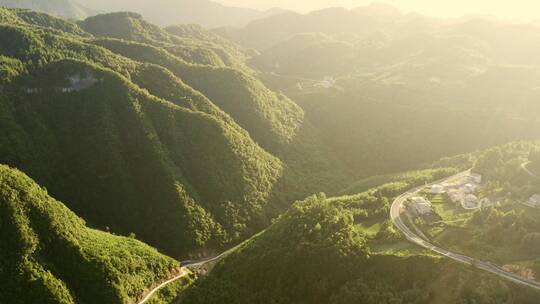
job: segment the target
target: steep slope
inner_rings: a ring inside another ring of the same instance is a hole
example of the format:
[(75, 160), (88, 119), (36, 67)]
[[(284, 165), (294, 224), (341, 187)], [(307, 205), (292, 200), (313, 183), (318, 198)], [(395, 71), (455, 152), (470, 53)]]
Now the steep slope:
[(286, 75), (299, 75), (303, 77), (311, 77), (317, 79), (330, 76), (340, 76), (350, 70), (351, 66), (351, 62), (355, 59), (356, 53), (354, 45), (350, 43), (334, 39), (321, 33), (305, 33), (296, 35), (265, 50), (261, 55), (253, 57), (249, 64), (262, 71), (271, 71)]
[(44, 13), (23, 9), (0, 9), (0, 23), (17, 24), (21, 25), (30, 24), (36, 26), (43, 27), (81, 36), (91, 36), (82, 30), (75, 24), (64, 19), (55, 17)]
[[(126, 24), (127, 39), (143, 39), (146, 43), (107, 38), (94, 38), (75, 24), (40, 14), (27, 17), (31, 13), (2, 9), (0, 29), (0, 76), (3, 81), (0, 97), (0, 161), (25, 171), (93, 225), (123, 234), (135, 233), (137, 237), (173, 255), (204, 254), (229, 242), (234, 242), (259, 230), (293, 201), (320, 190), (335, 192), (344, 185), (347, 178), (342, 167), (321, 144), (317, 134), (296, 105), (282, 94), (272, 92), (250, 73), (233, 68), (188, 63), (167, 50), (187, 36), (208, 35), (196, 30), (177, 36), (145, 23), (139, 16), (126, 13), (107, 15), (103, 18), (115, 23), (111, 16), (117, 16), (119, 24)], [(141, 28), (129, 25), (134, 19)], [(214, 38), (209, 43), (224, 43)]]
[(32, 10), (45, 13), (52, 15), (64, 17), (72, 19), (83, 19), (96, 13), (97, 12), (81, 5), (77, 1), (69, 0), (49, 0), (45, 1), (37, 0), (0, 0), (0, 7), (17, 8), (31, 9)]
[(114, 52), (139, 61), (149, 62), (160, 65), (168, 69), (192, 87), (201, 92), (222, 109), (234, 118), (242, 127), (250, 132), (251, 136), (266, 148), (271, 148), (290, 141), (294, 138), (296, 130), (302, 119), (302, 113), (297, 106), (285, 97), (272, 92), (267, 89), (257, 80), (243, 72), (232, 69), (188, 64), (162, 49), (148, 45), (120, 40), (102, 39), (92, 42)]
[(153, 23), (163, 26), (182, 23), (187, 24), (198, 24), (210, 28), (225, 26), (242, 26), (246, 24), (250, 21), (280, 12), (279, 10), (271, 10), (264, 12), (252, 9), (232, 7), (223, 5), (214, 1), (204, 0), (130, 0), (77, 0), (82, 4), (95, 9), (106, 12), (110, 12), (130, 10), (142, 14), (148, 20)]
[(260, 51), (248, 63), (260, 71), (265, 84), (274, 90), (281, 90), (303, 108), (306, 121), (311, 121), (325, 146), (334, 151), (334, 155), (361, 178), (372, 175), (413, 169), (419, 165), (431, 162), (445, 155), (462, 153), (504, 143), (509, 141), (538, 139), (539, 121), (536, 114), (540, 109), (537, 101), (540, 96), (536, 84), (540, 79), (540, 58), (539, 53), (540, 31), (537, 26), (476, 17), (444, 20), (413, 14), (404, 14), (390, 8), (371, 6), (351, 10), (330, 9), (304, 14), (283, 14), (256, 21), (241, 29), (230, 30), (224, 34), (242, 45), (256, 48)]
[[(0, 161), (22, 169), (48, 188), (56, 196), (69, 203), (71, 208), (97, 226), (126, 234), (134, 232), (141, 238), (172, 254), (186, 254), (202, 248), (213, 247), (259, 229), (268, 219), (262, 212), (282, 171), (282, 163), (257, 146), (245, 131), (201, 94), (188, 87), (168, 71), (158, 66), (135, 62), (98, 47), (83, 43), (83, 39), (28, 25), (13, 26), (0, 24), (1, 53), (7, 65), (2, 75), (6, 80), (1, 96), (1, 136)], [(147, 89), (143, 91), (126, 77)]]
[[(524, 287), (517, 286), (448, 261), (421, 253), (412, 255), (405, 250), (397, 254), (373, 252), (375, 244), (387, 238), (384, 248), (399, 247), (397, 237), (390, 226), (382, 225), (375, 239), (362, 227), (362, 223), (372, 222), (381, 215), (372, 212), (381, 207), (381, 194), (394, 186), (390, 184), (380, 188), (379, 193), (366, 192), (360, 195), (326, 200), (324, 196), (312, 197), (296, 204), (263, 234), (254, 238), (242, 248), (218, 264), (209, 277), (199, 281), (196, 287), (192, 289), (183, 303), (263, 303), (327, 303), (331, 304), (380, 303), (533, 303), (537, 301), (538, 293)], [(360, 208), (363, 212), (353, 214), (355, 208)], [(351, 203), (355, 206), (350, 211)]]
[[(356, 38), (361, 37), (368, 34), (378, 27), (386, 27), (395, 25), (402, 15), (398, 12), (380, 13), (380, 6), (376, 4), (365, 7), (363, 12), (361, 9), (351, 10), (337, 7), (324, 9), (304, 14), (293, 12), (285, 12), (278, 14), (255, 20), (242, 28), (236, 29), (229, 29), (219, 30), (220, 33), (242, 45), (255, 48), (259, 50), (264, 50), (295, 35), (303, 33), (322, 33), (332, 35), (341, 35), (345, 37), (352, 35)], [(265, 35), (261, 35), (264, 31)]]
[[(282, 181), (277, 189), (282, 189), (278, 195), (278, 201), (288, 203), (293, 200), (301, 198), (308, 194), (323, 190), (330, 192), (335, 192), (346, 183), (348, 173), (328, 148), (323, 145), (318, 132), (309, 121), (305, 119), (303, 111), (285, 95), (271, 91), (258, 80), (249, 69), (230, 67), (216, 67), (186, 63), (169, 47), (162, 48), (155, 42), (142, 43), (117, 39), (101, 38), (91, 42), (138, 61), (154, 63), (168, 69), (189, 85), (202, 93), (221, 109), (227, 113), (241, 126), (250, 133), (251, 137), (264, 148), (278, 157), (285, 163), (286, 169)], [(230, 56), (238, 52), (230, 44), (195, 27), (173, 27), (168, 29), (176, 38), (166, 38), (172, 40), (180, 38), (201, 39), (208, 37), (211, 42), (224, 46)], [(129, 32), (154, 32), (152, 36), (163, 36), (163, 32), (154, 26), (141, 30), (134, 28)], [(132, 18), (130, 14), (110, 14), (93, 17), (96, 22), (101, 18), (109, 21), (113, 15), (119, 18)], [(132, 39), (133, 35), (122, 37), (112, 30), (111, 35), (101, 31), (94, 34), (125, 39)], [(124, 23), (128, 21), (118, 21)]]
[(0, 303), (11, 303), (133, 303), (150, 286), (154, 285), (171, 275), (180, 266), (177, 262), (160, 254), (155, 250), (134, 239), (116, 236), (95, 230), (86, 227), (84, 222), (62, 204), (49, 196), (46, 191), (20, 171), (0, 164)]
[[(2, 162), (12, 164), (28, 172), (59, 197), (71, 203), (70, 207), (93, 223), (126, 233), (134, 232), (140, 237), (172, 253), (179, 254), (203, 246), (211, 239), (217, 239), (219, 230), (208, 211), (234, 235), (245, 230), (246, 222), (266, 200), (280, 174), (280, 162), (267, 154), (251, 142), (245, 133), (209, 115), (184, 109), (144, 93), (117, 76), (84, 64), (68, 62), (53, 63), (30, 80), (24, 77), (11, 87), (6, 88), (8, 93), (2, 97), (2, 136), (8, 143), (2, 147)], [(89, 77), (98, 81), (90, 87), (66, 92), (63, 77)], [(48, 94), (18, 93), (16, 87), (29, 87)], [(49, 79), (58, 79), (57, 84)]]
[(176, 25), (165, 28), (166, 31), (171, 34), (181, 38), (182, 40), (181, 46), (177, 46), (177, 48), (168, 48), (174, 54), (178, 54), (175, 51), (183, 45), (191, 45), (193, 44), (203, 46), (207, 49), (210, 49), (219, 56), (226, 66), (236, 67), (242, 69), (247, 69), (245, 65), (246, 58), (253, 52), (243, 49), (237, 45), (208, 30), (204, 29), (201, 25), (191, 24), (189, 25)]
[(540, 172), (540, 150), (533, 150), (530, 152), (529, 159), (531, 168), (535, 170), (535, 172)]
[[(170, 70), (189, 85), (204, 94), (219, 107), (229, 114), (245, 129), (250, 132), (251, 136), (266, 148), (273, 152), (276, 145), (288, 143), (295, 137), (298, 128), (302, 121), (303, 113), (295, 104), (283, 95), (279, 95), (267, 89), (262, 83), (246, 72), (231, 68), (220, 68), (190, 64), (167, 51), (157, 46), (161, 43), (175, 43), (177, 36), (169, 34), (154, 26), (148, 24), (137, 15), (126, 13), (100, 15), (90, 18), (80, 23), (83, 29), (97, 36), (119, 38), (125, 40), (100, 39), (93, 42), (114, 52), (138, 61), (154, 63), (162, 66)], [(98, 29), (91, 25), (100, 25)], [(128, 43), (126, 40), (137, 41)]]

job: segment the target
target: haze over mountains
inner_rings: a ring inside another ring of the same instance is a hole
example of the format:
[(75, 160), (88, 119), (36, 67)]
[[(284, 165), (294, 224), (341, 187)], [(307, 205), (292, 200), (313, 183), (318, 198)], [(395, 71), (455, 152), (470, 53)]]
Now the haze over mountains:
[(49, 0), (45, 1), (39, 0), (0, 0), (0, 6), (11, 8), (24, 8), (47, 13), (53, 15), (60, 16), (72, 19), (83, 19), (92, 15), (97, 14), (97, 11), (91, 9), (89, 5), (88, 7), (82, 5), (78, 2), (71, 0)]
[(198, 24), (210, 28), (225, 26), (243, 26), (253, 20), (283, 12), (279, 9), (271, 9), (266, 11), (244, 8), (226, 6), (213, 1), (205, 0), (115, 0), (108, 1), (101, 0), (0, 0), (0, 6), (16, 8), (26, 8), (72, 19), (80, 20), (98, 13), (123, 11), (127, 10), (141, 14), (152, 23), (164, 26), (176, 24)]
[[(260, 53), (250, 58), (250, 64), (260, 70), (267, 85), (282, 90), (299, 104), (327, 140), (326, 145), (331, 146), (347, 164), (359, 172), (369, 170), (365, 165), (360, 168), (358, 162), (376, 164), (376, 173), (387, 166), (395, 169), (398, 164), (421, 162), (441, 156), (449, 152), (458, 153), (502, 143), (513, 139), (536, 138), (538, 99), (540, 28), (531, 24), (516, 24), (484, 19), (460, 19), (444, 20), (413, 14), (404, 14), (389, 6), (374, 5), (352, 9), (332, 8), (304, 14), (286, 13), (254, 21), (244, 28), (224, 30), (219, 32), (244, 46), (257, 49)], [(392, 143), (393, 149), (378, 149), (382, 137)], [(439, 132), (430, 132), (435, 127)]]
[[(257, 11), (228, 8), (206, 1), (163, 1), (80, 1), (76, 3), (41, 1), (49, 7), (30, 6), (59, 15), (72, 14), (73, 21), (30, 10), (0, 8), (0, 303), (136, 303), (154, 287), (185, 271), (185, 277), (157, 293), (152, 303), (172, 303), (178, 295), (187, 303), (245, 304), (306, 303), (336, 304), (377, 303), (509, 303), (537, 304), (538, 292), (471, 267), (466, 267), (408, 242), (389, 218), (394, 200), (408, 191), (474, 167), (487, 178), (487, 188), (496, 198), (518, 192), (525, 200), (540, 189), (520, 167), (525, 163), (536, 173), (540, 165), (540, 103), (540, 30), (537, 26), (482, 19), (443, 20), (399, 11), (389, 6), (373, 5), (350, 10), (334, 8), (303, 14), (284, 12), (269, 16)], [(476, 211), (441, 211), (441, 215), (471, 216), (461, 221), (438, 222), (428, 228), (438, 232), (447, 229), (460, 232), (480, 218), (486, 236), (511, 234), (506, 243), (526, 248), (530, 241), (540, 245), (540, 221), (530, 220), (537, 210), (520, 212), (525, 205), (505, 203)], [(209, 258), (232, 247), (207, 275), (189, 274), (177, 261)], [(540, 277), (540, 259), (534, 255), (522, 263), (528, 274)], [(211, 31), (200, 25), (181, 22), (197, 22), (207, 26), (238, 25)], [(457, 208), (440, 198), (438, 208)], [(496, 251), (489, 247), (476, 253), (486, 256)], [(89, 16), (94, 11), (123, 10)]]

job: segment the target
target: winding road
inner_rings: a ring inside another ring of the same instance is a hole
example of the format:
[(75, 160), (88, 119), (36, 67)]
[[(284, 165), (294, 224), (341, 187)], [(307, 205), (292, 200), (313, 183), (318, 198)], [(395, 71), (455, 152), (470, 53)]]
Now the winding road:
[(521, 169), (529, 175), (534, 178), (538, 180), (540, 180), (540, 176), (539, 176), (533, 172), (528, 169), (527, 167), (530, 163), (531, 162), (526, 162), (522, 164), (521, 165)]
[(196, 261), (192, 261), (190, 260), (181, 262), (182, 267), (180, 269), (180, 273), (173, 277), (168, 279), (152, 289), (146, 293), (144, 298), (135, 303), (140, 304), (144, 304), (148, 302), (158, 291), (173, 283), (186, 276), (192, 272), (188, 269), (201, 267), (210, 263), (219, 261), (220, 260), (232, 253), (251, 240), (262, 234), (267, 230), (263, 230), (250, 238), (239, 244), (214, 257), (206, 258)]
[(504, 279), (539, 290), (540, 290), (540, 283), (520, 276), (504, 270), (500, 267), (489, 262), (480, 261), (471, 257), (452, 252), (437, 246), (433, 244), (427, 239), (422, 238), (413, 232), (403, 221), (401, 214), (405, 210), (404, 203), (410, 198), (416, 195), (425, 188), (439, 183), (446, 182), (461, 178), (471, 173), (470, 170), (468, 170), (442, 180), (423, 186), (412, 189), (401, 195), (395, 199), (391, 207), (390, 214), (391, 219), (395, 226), (403, 233), (407, 240), (419, 246), (446, 257), (463, 264), (475, 267), (479, 269), (496, 275)]
[[(479, 269), (496, 275), (504, 279), (539, 290), (540, 290), (540, 283), (520, 276), (516, 274), (506, 271), (500, 267), (489, 262), (480, 261), (474, 258), (449, 251), (433, 244), (424, 236), (420, 236), (411, 230), (403, 221), (402, 213), (404, 213), (404, 203), (410, 198), (416, 195), (422, 190), (433, 185), (454, 180), (459, 179), (470, 174), (471, 170), (467, 170), (447, 178), (435, 182), (411, 189), (399, 196), (393, 201), (390, 212), (390, 217), (395, 226), (403, 233), (407, 240), (419, 246), (463, 264), (475, 267)], [(246, 243), (264, 232), (264, 230), (251, 238), (224, 252), (214, 257), (204, 259), (196, 261), (185, 261), (181, 263), (180, 273), (169, 279), (161, 283), (145, 294), (145, 296), (136, 304), (145, 304), (160, 290), (182, 278), (190, 273), (190, 268), (196, 268), (220, 260), (239, 248)], [(522, 166), (522, 169), (529, 173), (534, 177), (540, 179), (540, 178), (528, 170), (525, 162)]]

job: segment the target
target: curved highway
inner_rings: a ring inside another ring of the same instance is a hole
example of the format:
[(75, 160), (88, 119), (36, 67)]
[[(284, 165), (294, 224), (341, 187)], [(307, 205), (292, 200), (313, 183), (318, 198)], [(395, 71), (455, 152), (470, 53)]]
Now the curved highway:
[(534, 178), (540, 180), (540, 176), (539, 176), (527, 168), (527, 167), (530, 163), (531, 162), (526, 162), (522, 164), (521, 165), (521, 169), (529, 175)]
[(504, 270), (500, 267), (491, 263), (477, 260), (473, 258), (446, 250), (433, 244), (428, 240), (422, 238), (413, 232), (403, 221), (401, 214), (404, 209), (404, 203), (410, 198), (418, 194), (423, 189), (432, 185), (461, 178), (471, 173), (470, 170), (468, 170), (442, 180), (423, 186), (412, 189), (396, 198), (391, 206), (390, 215), (391, 219), (394, 224), (403, 234), (407, 239), (409, 241), (419, 246), (446, 257), (463, 264), (475, 267), (479, 269), (496, 275), (504, 279), (539, 290), (540, 290), (540, 283), (520, 276)]
[[(437, 181), (423, 186), (414, 188), (397, 197), (392, 204), (390, 212), (390, 216), (393, 223), (403, 234), (407, 240), (419, 246), (463, 264), (470, 265), (482, 270), (496, 275), (507, 280), (539, 290), (540, 290), (540, 283), (533, 280), (530, 280), (510, 272), (504, 270), (500, 267), (491, 263), (477, 260), (473, 258), (446, 250), (433, 244), (424, 236), (424, 238), (416, 234), (404, 223), (401, 215), (404, 210), (404, 203), (410, 198), (416, 195), (422, 190), (435, 184), (452, 181), (463, 177), (470, 174), (470, 169), (442, 180)], [(180, 264), (184, 265), (180, 268), (180, 273), (173, 277), (166, 280), (148, 292), (137, 304), (145, 304), (160, 290), (172, 283), (184, 277), (190, 273), (190, 268), (194, 268), (201, 267), (212, 262), (217, 262), (239, 248), (246, 243), (264, 232), (264, 230), (251, 238), (228, 250), (214, 257), (196, 261), (185, 261)], [(522, 166), (526, 171), (526, 163)]]

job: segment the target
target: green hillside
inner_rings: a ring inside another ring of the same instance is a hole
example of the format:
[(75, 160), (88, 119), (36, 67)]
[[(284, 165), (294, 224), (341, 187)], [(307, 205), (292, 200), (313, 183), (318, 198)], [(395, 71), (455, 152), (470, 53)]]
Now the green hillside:
[(361, 178), (379, 174), (413, 169), (447, 155), (463, 153), (512, 141), (539, 139), (536, 130), (540, 127), (537, 83), (540, 79), (539, 28), (531, 24), (516, 24), (493, 19), (476, 17), (442, 20), (416, 14), (406, 14), (390, 7), (373, 5), (350, 10), (334, 8), (302, 14), (291, 13), (276, 15), (250, 23), (247, 27), (219, 32), (246, 47), (254, 47), (259, 51), (248, 61), (250, 66), (258, 70), (265, 84), (274, 90), (282, 91), (299, 105), (305, 113), (305, 120), (312, 122), (324, 145), (334, 152), (334, 156)]
[(200, 24), (208, 28), (213, 28), (225, 26), (242, 26), (253, 20), (281, 12), (278, 8), (266, 11), (223, 5), (220, 1), (202, 0), (158, 0), (154, 1), (136, 0), (76, 0), (81, 4), (98, 10), (102, 12), (115, 12), (129, 10), (142, 14), (148, 20), (155, 24), (162, 26), (168, 26), (174, 24)]
[(128, 12), (102, 14), (88, 18), (78, 23), (84, 30), (98, 37), (104, 37), (120, 39), (148, 44), (164, 48), (186, 62), (190, 63), (217, 66), (221, 67), (226, 66), (234, 66), (244, 68), (244, 55), (231, 43), (219, 37), (200, 27), (184, 25), (172, 26), (166, 30), (145, 21), (140, 14)]
[[(69, 203), (71, 208), (95, 225), (125, 234), (135, 232), (137, 236), (173, 254), (184, 254), (239, 237), (250, 226), (253, 232), (265, 221), (261, 212), (282, 172), (281, 162), (257, 146), (246, 132), (201, 94), (188, 87), (166, 70), (152, 65), (138, 63), (86, 43), (80, 38), (36, 26), (2, 24), (0, 28), (1, 52), (9, 65), (4, 73), (11, 82), (4, 87), (1, 98), (2, 131), (0, 160), (25, 171), (45, 186), (57, 197)], [(78, 83), (70, 83), (69, 77), (79, 78)], [(149, 90), (144, 92), (134, 82)], [(170, 100), (158, 99), (156, 95)]]
[(158, 253), (155, 249), (131, 238), (121, 237), (88, 228), (83, 221), (61, 203), (50, 197), (46, 191), (19, 171), (0, 164), (0, 303), (11, 303), (132, 303), (148, 289), (168, 277), (179, 268), (179, 263)]
[[(265, 203), (273, 185), (280, 176), (281, 163), (255, 145), (243, 131), (211, 115), (186, 109), (152, 96), (137, 88), (118, 75), (78, 62), (65, 61), (48, 65), (30, 79), (23, 77), (6, 89), (13, 93), (3, 99), (2, 108), (2, 138), (7, 141), (2, 147), (2, 162), (12, 164), (30, 174), (46, 186), (53, 194), (71, 203), (70, 207), (93, 223), (124, 233), (135, 232), (139, 237), (173, 253), (181, 253), (204, 245), (220, 231), (212, 218), (216, 217), (232, 233), (244, 231), (245, 221)], [(64, 84), (66, 75), (77, 75), (96, 78), (98, 82), (88, 89), (67, 93), (58, 91)], [(23, 87), (45, 90), (47, 94), (22, 94), (16, 90)]]
[(15, 8), (31, 9), (31, 10), (72, 19), (80, 19), (85, 18), (97, 12), (78, 3), (78, 1), (66, 0), (49, 0), (45, 1), (37, 0), (0, 0), (0, 7)]
[[(126, 25), (116, 29), (124, 39), (146, 40), (146, 43), (109, 38), (95, 38), (75, 24), (45, 15), (4, 9), (0, 11), (0, 59), (3, 63), (0, 74), (5, 83), (0, 94), (0, 162), (19, 168), (31, 176), (93, 225), (125, 235), (133, 232), (141, 239), (173, 255), (203, 254), (252, 234), (265, 226), (294, 200), (320, 190), (336, 191), (346, 183), (347, 177), (343, 168), (320, 143), (318, 136), (309, 122), (303, 120), (303, 112), (286, 96), (271, 91), (249, 73), (235, 68), (188, 63), (167, 50), (176, 46), (176, 39), (185, 39), (148, 24), (137, 15), (126, 13), (95, 17)], [(193, 35), (202, 40), (207, 34)]]
[(533, 170), (535, 170), (535, 172), (540, 172), (540, 149), (536, 149), (538, 150), (533, 150), (530, 152), (528, 160), (531, 162), (530, 165)]
[(249, 54), (248, 51), (212, 32), (203, 28), (202, 26), (195, 24), (191, 24), (189, 25), (176, 25), (165, 28), (165, 30), (171, 34), (181, 38), (181, 46), (167, 49), (174, 54), (178, 54), (178, 50), (183, 51), (186, 46), (190, 48), (197, 47), (195, 48), (210, 50), (220, 57), (222, 61), (226, 66), (237, 67), (245, 70), (245, 61)]
[[(334, 192), (347, 183), (350, 174), (329, 148), (324, 145), (319, 132), (309, 120), (305, 119), (303, 111), (285, 95), (271, 91), (264, 86), (243, 63), (224, 67), (194, 64), (184, 60), (175, 51), (176, 45), (172, 47), (159, 47), (157, 43), (150, 44), (124, 40), (130, 36), (119, 39), (103, 38), (90, 41), (114, 52), (138, 61), (154, 63), (168, 69), (184, 82), (202, 93), (221, 109), (227, 113), (243, 128), (248, 131), (251, 137), (266, 150), (280, 158), (286, 165), (283, 181), (278, 188), (284, 195), (279, 200), (287, 205), (291, 201), (321, 190)], [(238, 50), (231, 44), (195, 26), (177, 26), (168, 28), (169, 32), (182, 39), (193, 39), (219, 45), (238, 62), (243, 62), (243, 57), (238, 55)], [(153, 36), (165, 35), (161, 30), (151, 26), (151, 31), (157, 31)], [(104, 18), (108, 21), (112, 15), (97, 16), (93, 19)], [(109, 35), (118, 37), (118, 35), (101, 33), (100, 35)], [(137, 28), (130, 31), (137, 32)]]
[[(142, 20), (131, 14), (108, 14), (90, 18), (81, 23), (82, 27), (93, 34), (100, 36), (119, 38), (124, 40), (100, 39), (93, 42), (114, 52), (138, 61), (148, 62), (160, 65), (170, 70), (189, 85), (202, 93), (230, 115), (260, 143), (266, 148), (272, 150), (273, 146), (291, 141), (303, 118), (303, 112), (291, 101), (285, 97), (270, 91), (252, 76), (242, 71), (230, 68), (220, 67), (217, 63), (214, 67), (207, 65), (197, 65), (191, 64), (176, 56), (164, 49), (157, 46), (161, 43), (172, 43), (177, 36), (169, 34), (154, 26), (150, 26)], [(94, 28), (91, 24), (100, 25), (99, 29)]]
[(405, 178), (394, 178), (392, 183), (380, 185), (361, 194), (328, 199), (323, 195), (315, 196), (296, 203), (275, 223), (261, 235), (251, 240), (240, 249), (220, 262), (209, 276), (198, 281), (183, 303), (329, 303), (333, 304), (374, 303), (536, 303), (539, 294), (530, 289), (499, 280), (494, 277), (441, 258), (432, 256), (403, 241), (391, 225), (384, 223), (388, 216), (388, 202), (394, 197), (409, 188), (437, 178), (437, 174), (420, 172), (407, 174)]

